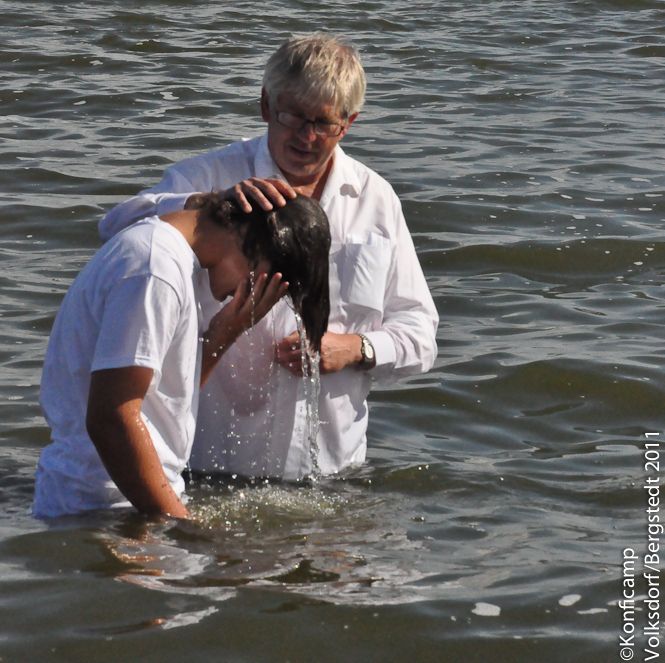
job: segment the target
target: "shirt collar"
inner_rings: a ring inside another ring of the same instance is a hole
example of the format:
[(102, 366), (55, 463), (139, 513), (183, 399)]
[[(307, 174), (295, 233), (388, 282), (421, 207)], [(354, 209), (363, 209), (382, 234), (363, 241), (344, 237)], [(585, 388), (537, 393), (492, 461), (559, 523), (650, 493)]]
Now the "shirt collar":
[(352, 159), (346, 155), (338, 143), (333, 154), (333, 165), (328, 177), (321, 199), (321, 204), (325, 205), (330, 198), (337, 196), (350, 196), (354, 198), (359, 196), (361, 189), (360, 182), (355, 169), (352, 164)]

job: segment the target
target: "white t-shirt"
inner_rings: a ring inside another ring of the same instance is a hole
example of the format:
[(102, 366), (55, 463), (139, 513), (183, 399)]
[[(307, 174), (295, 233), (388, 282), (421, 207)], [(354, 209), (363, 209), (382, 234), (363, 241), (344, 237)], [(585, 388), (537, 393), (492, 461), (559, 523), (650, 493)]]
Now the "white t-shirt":
[[(438, 315), (426, 282), (399, 201), (391, 186), (375, 172), (345, 154), (338, 144), (320, 203), (329, 218), (331, 232), (329, 332), (366, 334), (374, 346), (377, 364), (370, 372), (350, 367), (336, 373), (321, 375), (317, 464), (323, 473), (333, 473), (366, 459), (367, 399), (373, 378), (389, 380), (429, 370), (436, 359)], [(310, 450), (306, 432), (305, 383), (272, 361), (274, 343), (297, 329), (293, 313), (282, 301), (253, 330), (230, 347), (212, 373), (202, 393), (195, 442), (190, 462), (192, 469), (295, 479), (311, 472)], [(143, 216), (178, 210), (192, 192), (225, 189), (250, 176), (285, 178), (270, 156), (266, 135), (177, 163), (168, 169), (160, 183), (113, 208), (100, 222), (100, 234), (104, 240)], [(203, 283), (200, 291), (208, 317), (217, 309)]]
[(38, 466), (33, 513), (41, 517), (52, 517), (93, 509), (130, 505), (109, 477), (87, 433), (85, 424), (91, 371), (139, 365), (152, 368), (154, 375), (142, 406), (142, 416), (170, 484), (178, 496), (185, 490), (181, 474), (189, 457), (194, 436), (200, 374), (200, 311), (194, 292), (194, 282), (202, 271), (194, 253), (182, 234), (170, 225), (153, 216), (118, 234), (101, 248), (73, 282), (58, 312), (49, 341), (42, 376), (40, 400), (45, 417), (51, 429), (52, 441), (42, 452)]

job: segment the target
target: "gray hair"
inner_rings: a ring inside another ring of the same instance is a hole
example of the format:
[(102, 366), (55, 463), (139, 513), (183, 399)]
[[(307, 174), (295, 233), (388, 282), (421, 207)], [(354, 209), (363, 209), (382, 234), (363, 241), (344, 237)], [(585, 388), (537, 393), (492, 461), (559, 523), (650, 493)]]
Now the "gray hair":
[(299, 101), (330, 103), (345, 117), (359, 112), (363, 104), (366, 86), (365, 74), (357, 50), (337, 37), (319, 31), (305, 36), (290, 38), (270, 57), (266, 65), (263, 78), (263, 86), (270, 99), (275, 100), (279, 94), (287, 92), (295, 97)]

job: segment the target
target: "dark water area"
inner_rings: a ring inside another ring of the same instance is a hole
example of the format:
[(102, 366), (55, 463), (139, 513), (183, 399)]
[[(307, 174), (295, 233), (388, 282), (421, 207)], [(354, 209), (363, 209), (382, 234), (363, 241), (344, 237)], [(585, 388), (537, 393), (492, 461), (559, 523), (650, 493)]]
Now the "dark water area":
[[(483, 2), (378, 0), (319, 4), (308, 0), (257, 3), (2, 2), (0, 154), (0, 496), (0, 661), (379, 661), (606, 662), (645, 657), (649, 583), (642, 575), (649, 534), (653, 545), (664, 538), (647, 512), (648, 485), (660, 486), (660, 449), (665, 450), (665, 305), (665, 148), (665, 3), (656, 0)], [(132, 514), (78, 518), (50, 527), (29, 517), (35, 462), (49, 435), (37, 404), (41, 365), (52, 320), (69, 283), (99, 244), (95, 223), (109, 207), (157, 181), (166, 166), (178, 159), (262, 132), (258, 103), (264, 61), (289, 34), (317, 29), (346, 34), (361, 50), (369, 80), (366, 106), (342, 147), (387, 178), (399, 194), (441, 317), (438, 360), (432, 372), (372, 392), (368, 463), (310, 487), (281, 485), (199, 487), (191, 495), (197, 523), (148, 523)], [(635, 550), (635, 644), (620, 648), (631, 617), (623, 608), (626, 548)]]

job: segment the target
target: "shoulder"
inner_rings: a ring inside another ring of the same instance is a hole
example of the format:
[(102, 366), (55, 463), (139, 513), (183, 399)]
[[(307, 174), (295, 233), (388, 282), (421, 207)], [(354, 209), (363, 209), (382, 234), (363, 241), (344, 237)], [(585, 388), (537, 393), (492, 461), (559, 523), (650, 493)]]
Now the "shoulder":
[(198, 263), (192, 250), (182, 234), (171, 225), (154, 217), (152, 223), (152, 232), (150, 241), (151, 247), (149, 265), (149, 271), (153, 275), (180, 289), (187, 283), (191, 283), (191, 276)]
[(185, 287), (195, 266), (194, 254), (184, 238), (174, 227), (154, 216), (138, 222), (120, 233), (109, 242), (109, 260), (117, 263), (116, 269), (122, 272), (125, 278), (133, 276), (154, 276), (167, 283), (179, 292)]
[(201, 154), (186, 158), (171, 166), (169, 170), (178, 172), (189, 177), (201, 173), (223, 169), (235, 169), (254, 159), (261, 137), (256, 137), (252, 139), (234, 142), (222, 148), (217, 148)]
[(339, 162), (340, 172), (335, 174), (340, 186), (338, 196), (332, 210), (331, 227), (337, 226), (338, 236), (364, 236), (368, 233), (373, 233), (386, 238), (392, 238), (395, 243), (404, 230), (405, 222), (401, 203), (391, 184), (382, 176), (365, 164), (341, 152)]
[(143, 264), (147, 264), (150, 255), (153, 233), (159, 218), (154, 216), (145, 218), (123, 229), (106, 242), (98, 252), (99, 260), (109, 267), (114, 264), (122, 265), (122, 269), (136, 269)]
[(382, 176), (365, 164), (350, 156), (346, 152), (340, 151), (339, 158), (344, 178), (351, 184), (355, 184), (358, 188), (358, 193), (361, 197), (383, 200), (389, 199), (391, 203), (398, 202), (398, 198), (391, 184)]

